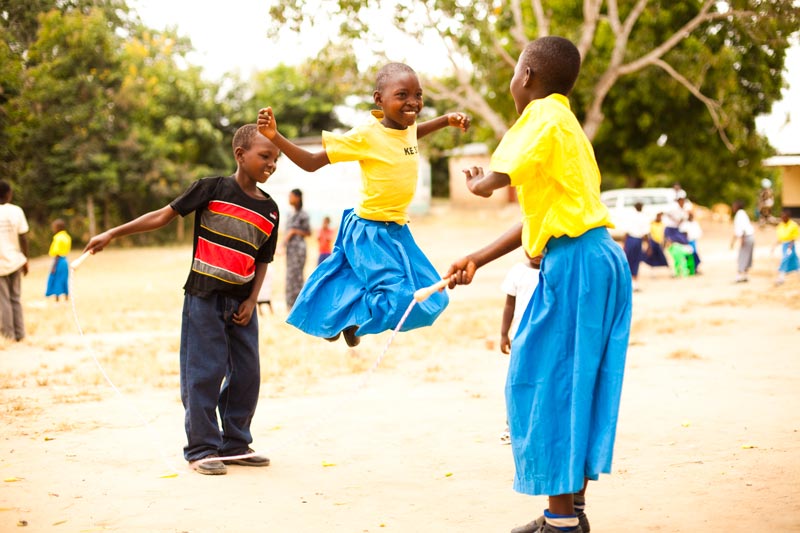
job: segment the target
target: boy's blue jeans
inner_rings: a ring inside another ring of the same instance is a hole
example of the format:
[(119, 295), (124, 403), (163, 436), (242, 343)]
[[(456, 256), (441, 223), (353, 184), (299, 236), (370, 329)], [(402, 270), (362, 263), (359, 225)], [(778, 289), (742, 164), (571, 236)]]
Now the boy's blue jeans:
[[(260, 379), (257, 312), (246, 327), (233, 324), (232, 316), (238, 309), (240, 301), (220, 294), (205, 298), (186, 294), (184, 300), (180, 352), (180, 374), (181, 396), (185, 412), (185, 429), (188, 443), (184, 448), (184, 456), (187, 461), (197, 460), (210, 454), (231, 455), (245, 452), (252, 441), (250, 426), (258, 400)], [(217, 409), (222, 423), (222, 432), (217, 421)]]

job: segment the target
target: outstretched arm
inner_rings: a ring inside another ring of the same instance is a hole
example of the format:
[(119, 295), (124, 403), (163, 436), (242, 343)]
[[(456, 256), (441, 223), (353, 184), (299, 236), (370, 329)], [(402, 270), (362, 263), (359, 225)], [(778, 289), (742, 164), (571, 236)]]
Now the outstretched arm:
[(457, 285), (471, 283), (477, 269), (490, 262), (520, 247), (521, 245), (522, 223), (517, 223), (493, 242), (477, 251), (459, 259), (452, 264), (444, 278), (450, 279), (449, 288), (453, 288)]
[(94, 236), (84, 248), (84, 252), (90, 252), (93, 254), (103, 250), (113, 238), (150, 231), (163, 227), (179, 215), (172, 207), (168, 205), (158, 210), (147, 213), (133, 220), (119, 226), (110, 229), (98, 235)]
[(299, 167), (308, 172), (313, 172), (330, 163), (327, 154), (324, 150), (314, 153), (308, 151), (291, 142), (278, 132), (277, 125), (272, 108), (267, 107), (259, 110), (257, 122), (258, 131), (273, 142), (277, 148)]
[(470, 117), (464, 113), (458, 112), (454, 112), (443, 115), (417, 125), (417, 139), (421, 138), (428, 134), (448, 126), (457, 127), (466, 132), (470, 124)]

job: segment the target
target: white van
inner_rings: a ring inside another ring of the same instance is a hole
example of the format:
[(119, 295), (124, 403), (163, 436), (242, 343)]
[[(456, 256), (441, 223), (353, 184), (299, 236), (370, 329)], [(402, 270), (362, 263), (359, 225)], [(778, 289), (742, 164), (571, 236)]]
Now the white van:
[(616, 227), (609, 230), (612, 236), (617, 239), (623, 238), (636, 210), (634, 206), (637, 202), (643, 204), (642, 211), (654, 220), (657, 213), (668, 211), (676, 206), (675, 192), (673, 188), (627, 188), (603, 191), (600, 196), (601, 201), (608, 207), (611, 220)]

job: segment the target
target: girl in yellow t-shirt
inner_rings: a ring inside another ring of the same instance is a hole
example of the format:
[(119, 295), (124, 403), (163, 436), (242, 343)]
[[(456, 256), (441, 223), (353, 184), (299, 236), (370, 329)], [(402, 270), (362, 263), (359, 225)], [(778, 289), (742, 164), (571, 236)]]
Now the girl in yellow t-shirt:
[(800, 226), (791, 218), (788, 210), (783, 210), (781, 217), (781, 221), (777, 226), (776, 230), (778, 242), (782, 247), (782, 256), (778, 271), (778, 276), (775, 283), (778, 285), (784, 283), (786, 274), (800, 270), (800, 262), (796, 250), (795, 242), (800, 236)]
[[(451, 113), (417, 124), (417, 117), (423, 107), (422, 90), (416, 72), (402, 63), (389, 63), (378, 72), (373, 99), (379, 110), (374, 110), (368, 122), (342, 134), (323, 132), (323, 151), (310, 153), (279, 134), (272, 107), (260, 109), (257, 121), (259, 132), (271, 140), (287, 157), (304, 170), (311, 173), (328, 164), (347, 161), (358, 161), (361, 169), (361, 197), (358, 207), (344, 211), (331, 255), (319, 265), (307, 280), (286, 321), (307, 333), (333, 341), (342, 335), (349, 346), (358, 345), (361, 335), (379, 333), (396, 327), (413, 298), (414, 291), (440, 281), (441, 277), (416, 244), (407, 226), (407, 209), (414, 195), (418, 176), (419, 153), (417, 140), (427, 134), (448, 126), (468, 129), (469, 119), (464, 113)], [(414, 307), (403, 324), (402, 331), (431, 325), (448, 304), (448, 294), (441, 292)]]
[(47, 280), (46, 297), (54, 296), (57, 302), (62, 294), (66, 300), (69, 295), (68, 279), (69, 273), (69, 268), (66, 256), (71, 252), (71, 238), (66, 229), (66, 222), (62, 219), (57, 219), (52, 222), (52, 230), (54, 233), (49, 251), (49, 255), (54, 258), (53, 264)]

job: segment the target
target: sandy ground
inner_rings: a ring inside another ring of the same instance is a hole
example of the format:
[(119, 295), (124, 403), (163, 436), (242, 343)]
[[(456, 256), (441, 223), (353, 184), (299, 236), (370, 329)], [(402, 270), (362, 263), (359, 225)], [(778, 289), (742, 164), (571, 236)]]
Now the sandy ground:
[[(509, 266), (522, 256), (506, 257), (480, 271), (474, 285), (451, 292), (451, 306), (433, 327), (399, 335), (376, 367), (389, 334), (367, 337), (355, 350), (306, 337), (285, 325), (280, 286), (283, 257), (276, 262), (275, 314), (262, 317), (262, 398), (253, 424), (254, 446), (272, 457), (270, 468), (229, 467), (227, 476), (202, 476), (188, 470), (182, 460), (184, 437), (176, 367), (181, 285), (188, 265), (188, 248), (109, 251), (87, 262), (76, 275), (75, 302), (85, 335), (80, 337), (65, 305), (42, 300), (48, 258), (36, 259), (23, 287), (29, 335), (23, 343), (0, 345), (0, 421), (0, 531), (239, 532), (504, 532), (539, 515), (547, 500), (513, 493), (511, 449), (498, 440), (504, 425), (503, 383), (508, 359), (496, 349), (503, 298), (498, 286)], [(777, 257), (769, 255), (773, 229), (759, 231), (756, 264), (750, 284), (733, 284), (735, 256), (728, 248), (730, 225), (707, 222), (701, 250), (705, 259), (702, 276), (672, 280), (666, 271), (644, 269), (635, 306), (613, 472), (589, 486), (587, 510), (594, 532), (800, 531), (800, 279), (792, 279), (779, 289), (772, 284)], [(433, 215), (416, 220), (411, 228), (421, 246), (442, 271), (454, 258), (484, 243), (511, 224), (517, 212), (453, 212), (439, 206)], [(97, 357), (120, 392), (107, 384), (92, 357)], [(57, 317), (67, 325), (47, 328)], [(137, 320), (155, 319), (139, 328)]]

